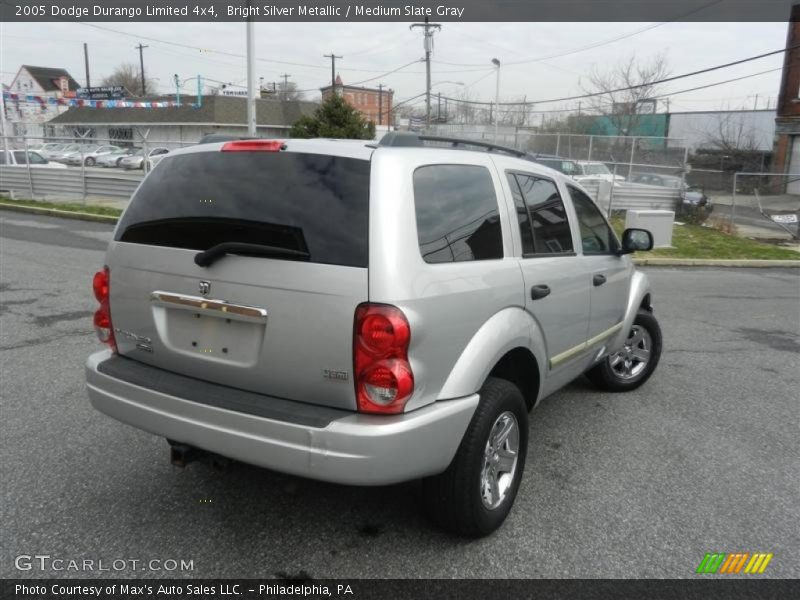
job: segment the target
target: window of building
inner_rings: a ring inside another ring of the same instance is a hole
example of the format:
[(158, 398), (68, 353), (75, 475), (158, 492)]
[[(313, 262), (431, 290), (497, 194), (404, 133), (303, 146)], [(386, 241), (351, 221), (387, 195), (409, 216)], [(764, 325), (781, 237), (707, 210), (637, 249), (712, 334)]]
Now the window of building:
[(429, 263), (438, 263), (498, 259), (503, 257), (502, 235), (495, 189), (490, 173), (485, 167), (461, 165), (431, 165), (418, 168), (414, 174), (414, 193), (419, 245), (423, 259)]
[(569, 191), (577, 215), (583, 251), (586, 255), (597, 254), (607, 254), (616, 252), (619, 247), (619, 242), (602, 214), (590, 197), (576, 188), (569, 186)]
[[(573, 252), (572, 235), (564, 205), (554, 181), (521, 173), (508, 173), (509, 181), (514, 195), (514, 183), (518, 186), (517, 195), (522, 199), (527, 218), (526, 223), (520, 222), (524, 255), (536, 255), (569, 254)], [(531, 238), (526, 251), (526, 237)], [(515, 196), (515, 206), (519, 202)], [(530, 230), (530, 234), (525, 231), (526, 227)]]

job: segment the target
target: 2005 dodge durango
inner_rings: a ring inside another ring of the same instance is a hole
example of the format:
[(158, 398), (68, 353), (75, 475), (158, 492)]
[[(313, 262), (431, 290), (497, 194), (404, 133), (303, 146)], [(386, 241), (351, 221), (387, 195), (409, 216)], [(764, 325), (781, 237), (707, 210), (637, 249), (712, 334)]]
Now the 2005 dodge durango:
[(86, 366), (89, 399), (96, 409), (122, 422), (168, 439), (179, 459), (191, 449), (297, 475), (345, 484), (380, 485), (422, 478), (427, 513), (441, 526), (464, 536), (485, 536), (501, 525), (512, 507), (523, 474), (527, 450), (529, 413), (538, 402), (584, 373), (602, 390), (631, 391), (646, 381), (657, 366), (662, 345), (647, 278), (633, 268), (629, 253), (653, 247), (648, 231), (627, 229), (619, 241), (600, 210), (579, 184), (511, 149), (471, 143), (445, 143), (425, 136), (390, 134), (378, 144), (340, 140), (234, 140), (203, 144), (170, 153), (143, 181), (120, 220), (92, 288), (100, 306), (94, 316), (95, 329), (107, 348), (90, 356)]

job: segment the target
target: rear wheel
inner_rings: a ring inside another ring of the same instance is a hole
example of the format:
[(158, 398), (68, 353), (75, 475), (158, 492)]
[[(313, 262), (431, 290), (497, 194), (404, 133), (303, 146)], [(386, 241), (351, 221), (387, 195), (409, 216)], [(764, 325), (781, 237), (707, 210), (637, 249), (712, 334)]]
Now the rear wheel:
[(514, 503), (524, 469), (528, 438), (528, 414), (522, 393), (515, 385), (506, 380), (489, 377), (480, 392), (481, 400), (451, 464), (444, 473), (424, 480), (425, 500), (429, 515), (437, 524), (454, 533), (470, 537), (480, 537), (490, 534), (502, 524)]
[(587, 376), (596, 386), (607, 391), (620, 392), (628, 391), (638, 388), (652, 375), (659, 361), (662, 347), (662, 336), (658, 321), (649, 311), (639, 310), (622, 349), (608, 356), (600, 363), (587, 372)]

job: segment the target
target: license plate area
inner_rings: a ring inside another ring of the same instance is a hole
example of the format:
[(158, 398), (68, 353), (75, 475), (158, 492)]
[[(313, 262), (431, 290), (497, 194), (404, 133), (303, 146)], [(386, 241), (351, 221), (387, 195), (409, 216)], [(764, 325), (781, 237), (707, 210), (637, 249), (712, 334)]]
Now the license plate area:
[(207, 361), (249, 367), (256, 364), (260, 355), (267, 324), (267, 309), (232, 304), (222, 301), (158, 292), (154, 292), (151, 298), (154, 321), (162, 344), (169, 351)]

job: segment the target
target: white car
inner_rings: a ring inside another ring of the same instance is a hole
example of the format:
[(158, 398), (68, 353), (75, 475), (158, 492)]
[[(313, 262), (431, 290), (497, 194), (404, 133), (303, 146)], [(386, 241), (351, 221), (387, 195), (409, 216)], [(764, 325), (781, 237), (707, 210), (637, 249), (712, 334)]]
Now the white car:
[(28, 150), (26, 155), (26, 150), (10, 150), (8, 151), (0, 151), (0, 165), (15, 166), (25, 166), (30, 162), (31, 167), (56, 168), (62, 169), (67, 168), (66, 165), (49, 161), (39, 153), (34, 151)]
[(120, 167), (121, 160), (140, 150), (138, 149), (129, 147), (127, 148), (120, 148), (110, 153), (97, 157), (96, 165), (100, 167), (111, 168)]
[(65, 160), (66, 164), (76, 166), (80, 166), (82, 162), (86, 166), (94, 166), (100, 156), (109, 154), (119, 149), (119, 147), (112, 145), (90, 145), (81, 148), (79, 151), (67, 156)]
[[(140, 149), (131, 155), (122, 159), (119, 163), (120, 167), (126, 170), (137, 169), (142, 169), (144, 162), (143, 150)], [(161, 147), (155, 147), (147, 150), (147, 155), (149, 162), (148, 167), (153, 167), (153, 157), (169, 153), (169, 149)]]
[(66, 162), (67, 157), (81, 150), (82, 145), (77, 143), (68, 143), (64, 144), (62, 148), (56, 151), (49, 153), (48, 160), (59, 162)]
[(45, 158), (49, 160), (53, 159), (55, 155), (63, 151), (68, 144), (64, 143), (46, 143), (38, 150), (35, 148), (29, 148), (30, 150), (34, 150), (38, 152)]
[(610, 182), (614, 181), (619, 182), (626, 181), (625, 177), (618, 175), (614, 175), (605, 163), (597, 161), (575, 161), (578, 170), (573, 174), (573, 178), (577, 181), (596, 180), (600, 180)]

